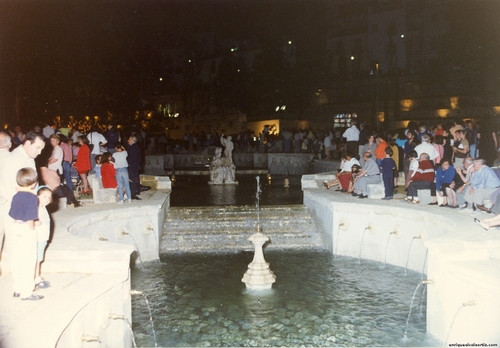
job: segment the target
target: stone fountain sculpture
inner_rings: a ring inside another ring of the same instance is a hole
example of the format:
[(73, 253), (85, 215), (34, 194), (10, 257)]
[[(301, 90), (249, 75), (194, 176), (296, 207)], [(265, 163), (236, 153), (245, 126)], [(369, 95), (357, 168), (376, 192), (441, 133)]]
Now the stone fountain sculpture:
[(276, 280), (274, 273), (270, 270), (269, 263), (265, 261), (263, 253), (263, 245), (270, 239), (261, 232), (260, 223), (259, 200), (261, 190), (260, 189), (260, 179), (257, 175), (257, 186), (256, 203), (258, 215), (257, 233), (250, 236), (249, 240), (254, 244), (255, 250), (253, 261), (248, 265), (248, 269), (241, 280), (246, 284), (247, 289), (254, 290), (262, 290), (271, 289), (272, 285)]
[(213, 160), (209, 167), (210, 173), (210, 179), (209, 184), (215, 185), (228, 184), (239, 184), (235, 179), (235, 166), (232, 160), (232, 152), (234, 148), (232, 141), (232, 137), (230, 135), (225, 139), (223, 134), (220, 139), (221, 143), (224, 147), (224, 157), (222, 157), (222, 150), (220, 147), (216, 148), (215, 155)]

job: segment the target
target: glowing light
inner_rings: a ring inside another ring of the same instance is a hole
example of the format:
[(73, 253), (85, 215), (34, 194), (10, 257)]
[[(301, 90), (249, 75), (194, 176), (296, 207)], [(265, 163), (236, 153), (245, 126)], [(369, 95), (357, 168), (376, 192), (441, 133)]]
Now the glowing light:
[(439, 109), (435, 111), (435, 115), (439, 117), (444, 118), (448, 117), (450, 110), (451, 109)]
[(281, 110), (285, 110), (286, 108), (286, 107), (284, 104), (282, 107), (281, 105)]
[(450, 108), (453, 109), (459, 109), (459, 98), (457, 97), (450, 97)]
[(278, 112), (280, 108), (278, 105), (275, 109), (276, 112)]
[(160, 76), (159, 81), (163, 81), (162, 76), (161, 78)]
[(356, 58), (353, 56), (351, 56), (350, 59), (353, 60)]
[(409, 111), (413, 109), (414, 104), (414, 100), (410, 99), (402, 99), (404, 100), (400, 100), (400, 110), (403, 111)]
[(406, 36), (403, 34), (401, 34), (401, 38), (404, 38)]
[(378, 114), (378, 118), (379, 122), (384, 122), (385, 120), (385, 113), (383, 112), (379, 112)]
[(292, 43), (292, 41), (288, 41), (288, 44), (291, 45)]

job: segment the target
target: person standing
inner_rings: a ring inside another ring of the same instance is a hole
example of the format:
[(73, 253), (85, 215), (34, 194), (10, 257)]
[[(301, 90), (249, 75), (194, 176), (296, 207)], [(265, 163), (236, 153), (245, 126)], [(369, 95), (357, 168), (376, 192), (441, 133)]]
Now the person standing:
[(359, 129), (356, 127), (357, 121), (353, 120), (352, 122), (351, 120), (351, 126), (344, 132), (342, 136), (346, 139), (347, 145), (347, 152), (353, 154), (359, 153), (359, 149), (358, 145), (360, 133)]
[(17, 192), (12, 198), (10, 209), (8, 214), (12, 222), (10, 229), (10, 236), (12, 244), (12, 267), (13, 289), (13, 297), (19, 297), (23, 300), (39, 300), (44, 297), (34, 293), (35, 285), (34, 274), (36, 263), (36, 258), (37, 236), (35, 230), (35, 221), (39, 219), (38, 212), (38, 197), (33, 191), (37, 185), (37, 175), (36, 170), (30, 167), (26, 167), (19, 170), (16, 175), (16, 180), (18, 185)]
[(124, 197), (123, 192), (125, 190), (129, 204), (130, 202), (131, 204), (132, 196), (130, 185), (128, 170), (128, 163), (127, 161), (128, 153), (120, 142), (115, 143), (115, 153), (113, 153), (114, 162), (116, 173), (116, 179), (118, 183), (118, 192), (120, 201), (117, 203), (121, 205), (124, 201)]
[(105, 137), (100, 133), (99, 132), (99, 128), (95, 125), (94, 125), (91, 130), (91, 131), (87, 136), (91, 149), (90, 159), (91, 163), (91, 168), (93, 168), (96, 164), (95, 160), (95, 156), (101, 154), (101, 150), (100, 147), (106, 145), (107, 141)]
[[(4, 224), (2, 235), (4, 234), (5, 245), (8, 246), (10, 242), (10, 235), (15, 223), (8, 214), (13, 196), (16, 194), (18, 185), (16, 180), (17, 172), (22, 168), (28, 167), (36, 170), (35, 162), (35, 158), (39, 156), (45, 146), (45, 138), (41, 133), (29, 132), (25, 135), (24, 143), (7, 155), (2, 163), (9, 163), (9, 165), (0, 165), (0, 219)], [(2, 263), (8, 258), (3, 257), (11, 251), (5, 248), (0, 248), (2, 254)], [(2, 239), (0, 237), (0, 247)]]
[(391, 147), (386, 147), (385, 152), (386, 156), (381, 162), (380, 166), (385, 192), (384, 200), (389, 200), (393, 198), (394, 182), (394, 171), (397, 167), (395, 162), (393, 158), (391, 157), (393, 154)]
[(368, 128), (367, 127), (365, 122), (361, 122), (360, 124), (360, 128), (358, 144), (358, 149), (360, 158), (361, 158), (364, 152), (365, 145), (368, 143), (368, 140), (370, 136), (370, 132)]
[(78, 137), (78, 141), (80, 145), (80, 148), (77, 154), (76, 159), (74, 165), (82, 181), (83, 185), (82, 194), (89, 195), (91, 192), (87, 178), (88, 173), (92, 168), (90, 158), (90, 153), (89, 142), (87, 137), (83, 135)]
[(499, 141), (498, 140), (497, 133), (498, 127), (497, 123), (490, 120), (484, 120), (486, 121), (481, 121), (478, 135), (479, 143), (477, 148), (479, 153), (479, 157), (485, 159), (487, 166), (494, 166), (498, 158)]
[(0, 131), (0, 165), (4, 159), (9, 155), (10, 151), (9, 152), (11, 145), (11, 136), (6, 133), (2, 131)]
[(60, 135), (60, 141), (59, 145), (63, 151), (63, 159), (62, 163), (63, 173), (65, 184), (71, 189), (69, 190), (73, 190), (73, 185), (71, 179), (71, 166), (73, 159), (73, 155), (71, 146), (68, 143), (68, 138), (62, 135)]
[(116, 151), (115, 147), (116, 143), (120, 141), (120, 136), (119, 132), (115, 128), (114, 123), (109, 123), (107, 129), (107, 130), (104, 134), (105, 139), (106, 137), (107, 144), (106, 142), (107, 150), (107, 151), (111, 153), (112, 154)]
[(142, 157), (140, 148), (137, 143), (137, 138), (133, 135), (128, 138), (129, 149), (128, 150), (128, 172), (129, 176), (132, 199), (137, 200), (142, 200), (137, 196), (141, 193), (140, 186), (140, 178), (139, 173)]
[(457, 130), (455, 136), (456, 142), (455, 140), (453, 145), (454, 159), (454, 166), (457, 167), (462, 167), (465, 158), (469, 152), (469, 143), (465, 136), (465, 134), (464, 130)]

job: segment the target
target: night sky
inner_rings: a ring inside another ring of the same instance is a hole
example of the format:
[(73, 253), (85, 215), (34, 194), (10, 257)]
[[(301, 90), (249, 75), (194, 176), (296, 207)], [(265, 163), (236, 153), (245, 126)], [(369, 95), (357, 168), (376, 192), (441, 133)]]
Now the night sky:
[[(169, 93), (159, 88), (158, 79), (161, 73), (161, 51), (167, 49), (183, 48), (189, 51), (192, 47), (196, 34), (212, 32), (220, 40), (252, 40), (261, 44), (262, 54), (254, 65), (254, 76), (241, 80), (234, 78), (229, 71), (221, 75), (222, 80), (210, 89), (211, 97), (221, 106), (238, 109), (249, 114), (259, 114), (258, 106), (274, 107), (274, 99), (286, 98), (287, 110), (305, 108), (308, 103), (306, 96), (323, 87), (322, 82), (333, 80), (325, 72), (327, 30), (332, 26), (332, 4), (338, 4), (340, 0), (118, 0), (84, 0), (0, 0), (0, 120), (8, 121), (18, 115), (20, 119), (50, 119), (54, 116), (103, 114), (108, 110), (121, 115), (129, 115), (144, 106), (141, 102), (146, 96)], [(445, 59), (467, 66), (467, 61), (483, 67), (483, 73), (475, 75), (479, 86), (495, 85), (500, 82), (500, 27), (498, 19), (500, 0), (464, 0), (449, 9), (456, 29), (446, 42)], [(283, 38), (294, 39), (298, 64), (293, 73), (285, 72), (278, 58), (282, 53)], [(358, 8), (364, 9), (377, 0), (343, 0), (344, 3), (355, 3)], [(194, 91), (199, 87), (194, 84), (189, 89)]]
[(326, 1), (224, 1), (220, 0), (202, 1), (158, 1), (31, 1), (13, 0), (0, 2), (1, 64), (0, 68), (2, 77), (0, 106), (8, 119), (14, 107), (17, 95), (22, 114), (39, 113), (44, 109), (61, 114), (96, 112), (107, 108), (125, 112), (136, 108), (139, 97), (155, 93), (155, 82), (159, 75), (161, 50), (188, 46), (196, 33), (213, 32), (221, 39), (250, 39), (258, 41), (270, 51), (279, 48), (278, 42), (285, 36), (294, 38), (302, 50), (298, 55), (320, 54), (324, 50), (326, 35)]

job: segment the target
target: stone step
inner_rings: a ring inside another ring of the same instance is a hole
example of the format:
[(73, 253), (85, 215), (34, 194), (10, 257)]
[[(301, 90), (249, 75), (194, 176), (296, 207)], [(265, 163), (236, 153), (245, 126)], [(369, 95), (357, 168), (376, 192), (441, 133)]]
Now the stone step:
[(253, 250), (253, 245), (247, 240), (251, 235), (257, 232), (257, 221), (260, 221), (261, 231), (271, 239), (266, 248), (274, 249), (291, 248), (312, 248), (321, 247), (321, 242), (315, 226), (305, 206), (299, 205), (291, 205), (289, 206), (266, 206), (259, 209), (253, 206), (246, 206), (178, 208), (171, 208), (165, 217), (164, 229), (161, 240), (160, 253), (182, 251), (190, 251)]

